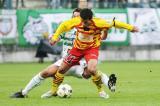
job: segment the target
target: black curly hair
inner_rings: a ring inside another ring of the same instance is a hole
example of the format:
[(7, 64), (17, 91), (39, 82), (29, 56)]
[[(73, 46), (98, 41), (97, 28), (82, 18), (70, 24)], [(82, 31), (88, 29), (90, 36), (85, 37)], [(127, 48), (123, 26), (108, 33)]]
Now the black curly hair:
[(80, 17), (84, 20), (91, 20), (93, 16), (93, 13), (91, 9), (85, 8), (81, 10), (80, 13)]

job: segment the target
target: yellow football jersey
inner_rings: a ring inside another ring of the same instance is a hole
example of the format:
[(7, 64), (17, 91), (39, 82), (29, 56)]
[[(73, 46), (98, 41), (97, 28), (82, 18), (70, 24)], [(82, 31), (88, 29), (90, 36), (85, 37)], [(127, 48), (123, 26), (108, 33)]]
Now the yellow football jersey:
[(101, 36), (100, 38), (101, 32), (101, 31), (106, 30), (112, 27), (121, 28), (127, 29), (127, 30), (131, 31), (133, 28), (133, 26), (119, 21), (113, 20), (109, 21), (109, 20), (107, 21), (103, 19), (99, 18), (96, 18), (96, 17), (91, 20), (91, 23), (88, 30), (84, 30), (82, 22), (80, 17), (75, 17), (77, 18), (73, 18), (62, 23), (60, 25), (53, 36), (52, 37), (53, 40), (58, 40), (60, 34), (64, 32), (66, 32), (72, 29), (72, 28), (76, 28), (77, 30), (76, 37), (73, 44), (74, 47), (79, 49), (83, 50), (93, 47), (91, 48), (99, 47), (101, 42)]

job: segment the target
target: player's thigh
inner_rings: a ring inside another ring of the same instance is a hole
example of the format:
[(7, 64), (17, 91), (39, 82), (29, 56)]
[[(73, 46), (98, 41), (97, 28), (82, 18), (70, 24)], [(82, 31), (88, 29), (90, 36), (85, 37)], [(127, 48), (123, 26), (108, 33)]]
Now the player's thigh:
[(98, 60), (99, 52), (99, 48), (98, 47), (96, 48), (92, 48), (85, 51), (85, 53), (84, 57), (87, 63), (91, 60), (93, 59), (94, 60)]
[(52, 77), (53, 77), (61, 65), (63, 61), (63, 59), (61, 59), (55, 62), (55, 63), (51, 65), (46, 68), (40, 73), (43, 78)]
[(55, 66), (59, 66), (60, 67), (63, 61), (63, 58), (62, 58), (58, 60), (54, 63)]
[(93, 49), (89, 49), (88, 52), (87, 50), (84, 57), (87, 62), (87, 69), (91, 74), (95, 74), (97, 69), (98, 60), (99, 52), (99, 48), (91, 48)]
[(97, 59), (91, 59), (88, 61), (87, 68), (89, 71), (96, 71), (98, 62)]
[(73, 66), (71, 65), (70, 65), (64, 61), (63, 61), (61, 65), (58, 70), (60, 72), (58, 73), (64, 74)]

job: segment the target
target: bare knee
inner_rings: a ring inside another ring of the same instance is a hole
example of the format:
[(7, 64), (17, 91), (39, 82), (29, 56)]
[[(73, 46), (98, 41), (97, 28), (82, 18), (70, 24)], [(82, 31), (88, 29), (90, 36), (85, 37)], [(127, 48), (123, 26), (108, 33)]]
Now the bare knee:
[(42, 71), (40, 74), (43, 78), (47, 78), (52, 76), (54, 74), (49, 73), (51, 72), (46, 71)]
[(67, 71), (72, 67), (67, 64), (63, 62), (59, 68), (59, 70), (58, 68), (59, 73), (63, 74), (67, 72)]
[(96, 74), (97, 66), (97, 60), (92, 60), (88, 62), (87, 70), (91, 75), (95, 75)]
[(40, 74), (43, 78), (53, 77), (57, 71), (58, 70), (58, 66), (52, 65), (43, 70)]
[(86, 79), (89, 79), (91, 77), (91, 73), (87, 70), (87, 66), (85, 69), (84, 67), (84, 70), (82, 74), (82, 77)]
[(92, 67), (87, 67), (87, 71), (92, 75), (95, 75), (96, 73), (96, 67), (94, 66)]

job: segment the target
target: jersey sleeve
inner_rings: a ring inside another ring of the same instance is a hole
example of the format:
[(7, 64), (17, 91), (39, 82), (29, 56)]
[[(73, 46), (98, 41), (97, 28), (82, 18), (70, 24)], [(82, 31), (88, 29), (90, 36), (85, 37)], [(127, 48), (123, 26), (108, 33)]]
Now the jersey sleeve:
[(53, 40), (57, 41), (61, 33), (66, 32), (72, 29), (73, 29), (73, 27), (77, 25), (79, 22), (80, 24), (80, 18), (78, 17), (74, 18), (71, 19), (61, 23), (52, 37)]
[(113, 27), (126, 29), (130, 31), (133, 29), (133, 25), (128, 24), (114, 19), (109, 20), (101, 19), (95, 19), (98, 21), (95, 21), (98, 27), (99, 27), (103, 30), (108, 29)]
[(117, 20), (113, 20), (112, 26), (117, 28), (121, 28), (126, 29), (130, 31), (132, 31), (134, 27), (135, 26), (122, 22)]
[(103, 29), (101, 30), (105, 30), (108, 29), (112, 27), (111, 24), (111, 23), (104, 19), (98, 18), (94, 18), (93, 20), (95, 24), (97, 27)]

